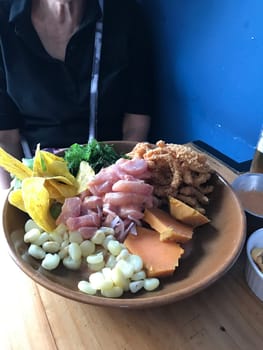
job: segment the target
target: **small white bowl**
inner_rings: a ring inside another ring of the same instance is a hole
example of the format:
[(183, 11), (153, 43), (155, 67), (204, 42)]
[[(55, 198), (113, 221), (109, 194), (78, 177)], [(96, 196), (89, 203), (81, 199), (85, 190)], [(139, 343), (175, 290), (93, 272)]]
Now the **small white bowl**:
[(252, 258), (251, 251), (255, 248), (263, 248), (263, 228), (260, 228), (254, 232), (250, 235), (247, 241), (246, 250), (247, 258), (245, 270), (245, 274), (247, 282), (250, 288), (258, 298), (262, 301), (263, 301), (263, 274), (255, 263)]

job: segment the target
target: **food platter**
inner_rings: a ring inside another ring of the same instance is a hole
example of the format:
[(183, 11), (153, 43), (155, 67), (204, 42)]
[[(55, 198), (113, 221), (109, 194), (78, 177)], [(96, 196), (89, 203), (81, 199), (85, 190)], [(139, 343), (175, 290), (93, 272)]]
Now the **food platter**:
[[(207, 224), (195, 229), (190, 254), (182, 259), (179, 266), (171, 277), (161, 279), (160, 287), (152, 292), (141, 291), (135, 294), (126, 292), (121, 298), (107, 298), (97, 295), (88, 295), (79, 291), (77, 287), (78, 282), (86, 277), (86, 270), (70, 271), (62, 266), (52, 271), (43, 270), (40, 263), (28, 254), (28, 247), (24, 242), (24, 224), (28, 218), (26, 214), (11, 205), (6, 200), (3, 211), (3, 225), (5, 237), (10, 255), (23, 272), (39, 284), (53, 292), (76, 301), (84, 303), (109, 307), (137, 308), (145, 308), (159, 306), (178, 301), (193, 295), (206, 288), (226, 273), (239, 256), (245, 240), (245, 219), (243, 211), (237, 198), (231, 187), (219, 174), (215, 173), (213, 177), (214, 190), (211, 197), (207, 213), (211, 221)], [(119, 152), (128, 152), (135, 144), (131, 142), (111, 142)]]

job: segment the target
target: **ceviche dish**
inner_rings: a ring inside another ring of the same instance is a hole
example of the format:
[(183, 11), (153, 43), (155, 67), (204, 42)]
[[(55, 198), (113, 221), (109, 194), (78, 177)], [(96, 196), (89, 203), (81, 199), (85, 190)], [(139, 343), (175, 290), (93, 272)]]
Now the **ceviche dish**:
[[(209, 166), (206, 155), (185, 145), (167, 143), (161, 140), (154, 144), (145, 142), (135, 143), (128, 152), (119, 152), (113, 145), (92, 140), (86, 145), (73, 144), (62, 152), (53, 153), (38, 146), (32, 159), (17, 160), (0, 148), (0, 166), (10, 173), (13, 178), (7, 200), (9, 205), (25, 213), (26, 217), (23, 229), (23, 243), (26, 247), (26, 255), (38, 262), (40, 269), (55, 276), (61, 268), (73, 274), (81, 271), (81, 278), (75, 281), (76, 291), (81, 294), (106, 298), (124, 298), (151, 292), (156, 293), (184, 264), (194, 248), (192, 244), (197, 231), (204, 227), (213, 228), (213, 219), (209, 213), (211, 198), (216, 190), (213, 171)], [(218, 234), (214, 231), (211, 236)]]

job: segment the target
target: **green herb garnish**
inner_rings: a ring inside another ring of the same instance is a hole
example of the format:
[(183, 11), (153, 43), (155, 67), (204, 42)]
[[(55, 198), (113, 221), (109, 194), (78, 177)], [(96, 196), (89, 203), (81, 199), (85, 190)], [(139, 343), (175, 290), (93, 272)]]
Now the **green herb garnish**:
[(76, 143), (72, 145), (65, 151), (64, 158), (67, 163), (68, 169), (75, 177), (77, 173), (82, 160), (88, 162), (95, 172), (96, 174), (102, 169), (100, 168), (106, 167), (116, 162), (122, 156), (117, 153), (114, 149), (112, 145), (106, 144), (98, 141), (94, 139), (85, 145), (81, 145)]

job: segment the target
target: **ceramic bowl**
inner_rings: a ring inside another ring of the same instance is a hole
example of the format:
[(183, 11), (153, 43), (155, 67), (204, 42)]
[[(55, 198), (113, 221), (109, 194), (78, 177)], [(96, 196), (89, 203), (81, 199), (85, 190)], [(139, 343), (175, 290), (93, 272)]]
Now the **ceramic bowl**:
[(247, 282), (250, 288), (257, 297), (262, 301), (263, 301), (263, 274), (252, 258), (251, 253), (254, 247), (255, 248), (263, 248), (263, 228), (261, 228), (252, 233), (249, 237), (247, 241), (246, 248), (246, 254), (247, 258), (246, 263), (245, 274)]
[[(24, 224), (28, 217), (23, 212), (12, 206), (6, 200), (3, 212), (3, 220), (4, 232), (10, 254), (20, 269), (36, 282), (53, 292), (76, 301), (108, 307), (139, 309), (165, 305), (191, 296), (207, 287), (224, 275), (237, 259), (243, 247), (246, 235), (245, 226), (245, 215), (235, 194), (230, 185), (219, 175), (215, 174), (213, 180), (215, 188), (212, 194), (207, 214), (211, 222), (195, 230), (191, 253), (181, 261), (179, 266), (172, 277), (161, 279), (160, 288), (152, 292), (141, 292), (134, 294), (127, 293), (118, 299), (102, 297), (98, 295), (90, 296), (80, 292), (77, 287), (78, 282), (84, 278), (83, 271), (70, 271), (62, 266), (52, 271), (45, 270), (41, 267), (40, 262), (28, 255), (28, 247), (24, 242)], [(121, 152), (129, 152), (135, 143), (119, 142), (114, 142), (116, 149)]]
[(232, 186), (238, 197), (244, 210), (246, 215), (247, 225), (247, 233), (250, 234), (263, 226), (263, 173), (245, 173), (240, 175), (233, 181)]

